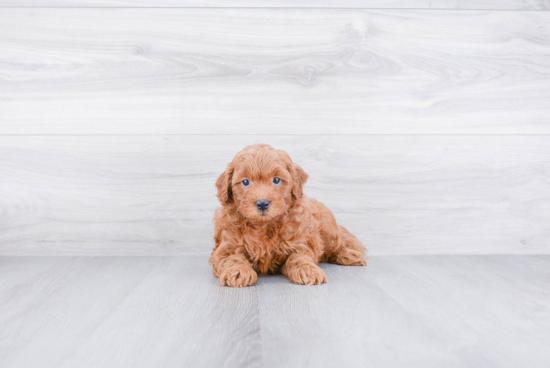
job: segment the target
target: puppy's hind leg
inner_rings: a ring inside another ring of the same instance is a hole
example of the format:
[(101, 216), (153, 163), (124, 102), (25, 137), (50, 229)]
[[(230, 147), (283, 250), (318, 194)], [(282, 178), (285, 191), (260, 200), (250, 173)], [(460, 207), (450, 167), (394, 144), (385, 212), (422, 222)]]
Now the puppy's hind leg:
[(340, 231), (339, 244), (329, 258), (329, 262), (342, 265), (365, 266), (367, 265), (365, 254), (366, 249), (362, 243), (358, 240), (356, 236), (352, 234), (342, 226), (338, 225)]

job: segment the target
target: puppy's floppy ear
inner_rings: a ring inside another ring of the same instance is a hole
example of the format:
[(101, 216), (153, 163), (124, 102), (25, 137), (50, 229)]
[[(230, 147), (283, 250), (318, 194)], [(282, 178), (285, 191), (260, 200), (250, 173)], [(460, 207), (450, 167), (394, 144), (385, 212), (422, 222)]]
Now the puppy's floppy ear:
[(308, 175), (298, 164), (293, 163), (289, 155), (286, 151), (280, 150), (276, 150), (279, 156), (286, 165), (291, 176), (293, 181), (292, 196), (294, 199), (298, 199), (303, 196), (303, 192), (302, 187), (307, 181)]
[(222, 204), (228, 204), (233, 202), (233, 197), (232, 193), (231, 182), (234, 170), (234, 166), (230, 163), (227, 167), (225, 171), (219, 176), (216, 182), (216, 186), (218, 191), (217, 196)]
[(308, 174), (298, 165), (292, 162), (289, 166), (289, 171), (293, 179), (292, 195), (294, 199), (298, 199), (303, 196), (303, 192), (302, 187), (306, 182), (308, 178)]

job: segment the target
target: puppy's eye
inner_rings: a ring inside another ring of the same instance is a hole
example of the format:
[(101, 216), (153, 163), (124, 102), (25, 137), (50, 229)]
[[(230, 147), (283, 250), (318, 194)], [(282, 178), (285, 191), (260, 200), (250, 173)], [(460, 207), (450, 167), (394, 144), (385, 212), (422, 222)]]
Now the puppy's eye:
[(277, 177), (274, 177), (273, 179), (273, 183), (275, 184), (279, 184), (281, 181), (281, 179)]
[(250, 183), (248, 179), (245, 179), (241, 182), (243, 186), (249, 186), (250, 184)]

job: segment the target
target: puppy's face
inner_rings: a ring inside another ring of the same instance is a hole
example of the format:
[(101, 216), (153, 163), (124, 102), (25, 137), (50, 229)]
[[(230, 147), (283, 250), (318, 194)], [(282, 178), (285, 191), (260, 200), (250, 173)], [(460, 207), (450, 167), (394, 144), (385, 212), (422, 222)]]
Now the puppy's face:
[(270, 146), (265, 144), (258, 144), (247, 147), (236, 155), (225, 171), (218, 179), (216, 183), (218, 190), (218, 197), (223, 204), (234, 205), (239, 213), (251, 222), (262, 223), (275, 221), (283, 216), (288, 210), (294, 201), (302, 196), (302, 187), (307, 179), (307, 174), (297, 165), (293, 163), (286, 152), (274, 149)]

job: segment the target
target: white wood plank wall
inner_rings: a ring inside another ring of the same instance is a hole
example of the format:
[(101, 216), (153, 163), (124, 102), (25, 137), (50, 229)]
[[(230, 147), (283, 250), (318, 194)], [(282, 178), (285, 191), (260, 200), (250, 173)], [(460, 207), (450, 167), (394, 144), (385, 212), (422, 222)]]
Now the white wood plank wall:
[[(311, 176), (305, 192), (332, 207), (339, 221), (364, 240), (371, 254), (550, 254), (550, 17), (548, 1), (320, 1), (231, 2), (236, 9), (219, 9), (228, 3), (216, 1), (0, 1), (0, 255), (167, 255), (208, 254), (211, 248), (212, 216), (216, 203), (214, 181), (239, 148), (259, 140), (286, 150)], [(386, 8), (382, 10), (354, 9), (314, 9), (337, 7)]]
[(550, 12), (389, 10), (271, 9), (5, 9), (0, 10), (0, 29), (2, 108), (0, 134), (252, 134), (316, 133), (337, 134), (550, 134)]
[(221, 7), (286, 8), (371, 8), (408, 9), (484, 9), (507, 10), (550, 10), (550, 0), (544, 0), (230, 0), (104, 0), (0, 0), (0, 7), (125, 7)]

